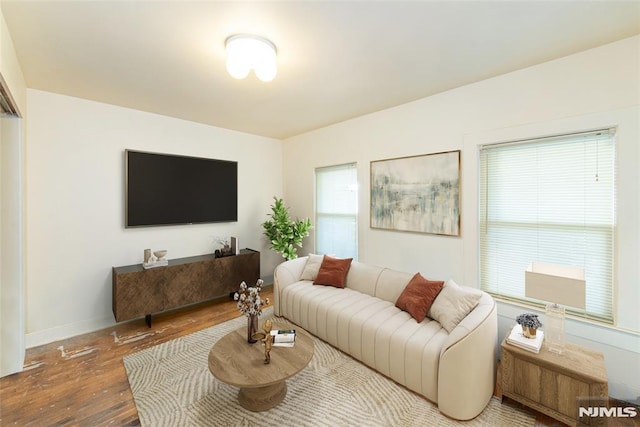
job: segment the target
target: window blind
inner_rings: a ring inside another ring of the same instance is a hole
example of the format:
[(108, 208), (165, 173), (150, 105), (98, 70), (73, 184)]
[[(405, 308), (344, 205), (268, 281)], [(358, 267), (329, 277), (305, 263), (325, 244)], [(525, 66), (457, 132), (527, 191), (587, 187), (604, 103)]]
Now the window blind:
[(356, 163), (325, 167), (316, 169), (316, 252), (323, 254), (333, 254), (340, 257), (351, 257), (357, 260), (357, 229), (358, 197), (357, 172)]
[(482, 146), (480, 150), (480, 280), (482, 289), (495, 295), (522, 301), (532, 301), (525, 297), (524, 272), (527, 266), (534, 261), (581, 267), (585, 269), (586, 287), (586, 310), (568, 308), (575, 314), (609, 322), (613, 321), (615, 190), (615, 129), (604, 129), (590, 132), (502, 144)]

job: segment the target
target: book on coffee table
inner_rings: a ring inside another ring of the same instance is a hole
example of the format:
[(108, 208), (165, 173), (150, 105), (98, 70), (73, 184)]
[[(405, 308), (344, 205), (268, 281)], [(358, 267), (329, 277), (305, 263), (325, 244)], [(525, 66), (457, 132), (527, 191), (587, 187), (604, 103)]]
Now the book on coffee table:
[(272, 346), (289, 347), (293, 347), (295, 343), (296, 333), (295, 335), (295, 330), (292, 329), (288, 330), (272, 330), (270, 334), (274, 337)]

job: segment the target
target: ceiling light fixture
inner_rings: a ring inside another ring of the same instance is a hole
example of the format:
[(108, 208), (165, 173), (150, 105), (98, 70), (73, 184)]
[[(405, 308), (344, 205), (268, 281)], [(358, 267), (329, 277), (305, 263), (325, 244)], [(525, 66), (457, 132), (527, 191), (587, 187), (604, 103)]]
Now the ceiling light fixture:
[(227, 70), (231, 76), (237, 79), (242, 79), (246, 78), (252, 69), (261, 81), (268, 82), (274, 79), (277, 73), (276, 54), (276, 47), (271, 41), (254, 35), (246, 35), (242, 34), (228, 37), (225, 42), (227, 56), (226, 63)]

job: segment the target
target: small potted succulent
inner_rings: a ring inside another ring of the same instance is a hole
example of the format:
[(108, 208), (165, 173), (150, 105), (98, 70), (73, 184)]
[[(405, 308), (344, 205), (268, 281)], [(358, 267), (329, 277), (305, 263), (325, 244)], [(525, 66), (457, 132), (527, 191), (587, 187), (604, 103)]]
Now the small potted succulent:
[(520, 315), (516, 317), (516, 322), (522, 326), (523, 331), (523, 335), (528, 338), (535, 338), (537, 329), (543, 325), (539, 320), (537, 314), (530, 313), (526, 313)]

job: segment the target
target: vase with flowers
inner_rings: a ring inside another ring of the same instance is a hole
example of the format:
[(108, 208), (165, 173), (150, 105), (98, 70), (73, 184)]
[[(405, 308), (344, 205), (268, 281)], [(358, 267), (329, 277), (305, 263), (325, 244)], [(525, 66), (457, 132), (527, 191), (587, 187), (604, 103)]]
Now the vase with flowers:
[(234, 294), (234, 300), (237, 301), (237, 306), (240, 312), (248, 317), (248, 334), (247, 339), (249, 343), (255, 343), (257, 340), (252, 337), (258, 330), (258, 318), (262, 311), (263, 305), (270, 303), (267, 297), (264, 301), (260, 296), (263, 284), (263, 279), (258, 279), (256, 283), (255, 287), (248, 287), (244, 281), (241, 283), (239, 291)]

